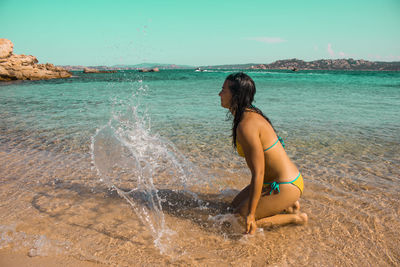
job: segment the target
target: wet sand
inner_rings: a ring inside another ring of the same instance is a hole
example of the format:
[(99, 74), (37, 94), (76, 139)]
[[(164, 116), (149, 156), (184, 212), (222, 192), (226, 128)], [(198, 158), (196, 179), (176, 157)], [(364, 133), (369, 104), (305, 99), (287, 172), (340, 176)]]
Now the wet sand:
[[(162, 246), (156, 246), (148, 224), (142, 220), (128, 202), (99, 181), (97, 174), (91, 169), (90, 158), (79, 154), (64, 154), (32, 150), (8, 151), (4, 148), (1, 153), (1, 165), (0, 174), (2, 178), (0, 198), (1, 229), (0, 256), (5, 264), (19, 264), (22, 259), (24, 264), (56, 264), (63, 262), (77, 266), (115, 265), (124, 266), (152, 265), (199, 266), (209, 265), (228, 266), (280, 266), (285, 265), (310, 266), (325, 265), (394, 266), (399, 264), (400, 255), (398, 235), (400, 208), (397, 189), (390, 190), (390, 184), (377, 187), (373, 183), (357, 182), (342, 176), (323, 168), (315, 168), (305, 164), (302, 168), (306, 186), (301, 201), (301, 210), (309, 215), (309, 223), (304, 226), (289, 226), (260, 229), (255, 236), (242, 235), (243, 228), (225, 212), (226, 205), (247, 182), (243, 177), (247, 172), (216, 169), (214, 187), (195, 186), (191, 188), (208, 207), (198, 204), (198, 199), (179, 191), (160, 189), (159, 196), (169, 203), (163, 203), (163, 211), (166, 232), (160, 241)], [(140, 201), (140, 193), (131, 196)], [(226, 188), (217, 195), (216, 188)]]
[(97, 267), (108, 266), (103, 264), (88, 262), (90, 261), (81, 261), (71, 257), (65, 256), (50, 256), (30, 257), (26, 254), (13, 252), (12, 250), (8, 249), (2, 249), (0, 252), (0, 266), (15, 267), (27, 266), (34, 267), (48, 267), (59, 266), (72, 267), (76, 266), (77, 267)]

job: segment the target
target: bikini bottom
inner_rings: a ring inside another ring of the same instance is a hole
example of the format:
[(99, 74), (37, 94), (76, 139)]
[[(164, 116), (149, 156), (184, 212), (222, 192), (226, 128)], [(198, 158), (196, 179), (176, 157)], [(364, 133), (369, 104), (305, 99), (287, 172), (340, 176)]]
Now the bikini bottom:
[(271, 190), (269, 193), (270, 195), (274, 191), (280, 192), (279, 185), (282, 184), (291, 184), (299, 188), (301, 195), (303, 192), (304, 187), (303, 178), (300, 172), (299, 172), (298, 176), (293, 180), (289, 182), (281, 182), (279, 183), (275, 182), (269, 183), (263, 183), (263, 188), (265, 188), (269, 186), (271, 186)]

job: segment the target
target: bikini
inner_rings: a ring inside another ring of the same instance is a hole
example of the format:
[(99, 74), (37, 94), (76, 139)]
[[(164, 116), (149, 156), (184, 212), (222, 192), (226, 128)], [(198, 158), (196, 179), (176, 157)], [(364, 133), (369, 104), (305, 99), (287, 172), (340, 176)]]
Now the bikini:
[[(300, 172), (299, 173), (296, 178), (289, 182), (282, 182), (278, 183), (276, 182), (268, 183), (264, 182), (263, 185), (263, 189), (264, 189), (269, 186), (271, 187), (271, 191), (269, 192), (270, 196), (274, 191), (280, 192), (279, 185), (282, 184), (291, 184), (295, 186), (299, 189), (302, 195), (304, 187), (303, 178)], [(279, 135), (278, 138), (274, 144), (273, 144), (269, 147), (265, 149), (264, 148), (264, 152), (269, 150), (272, 149), (280, 140), (280, 142), (284, 148), (285, 146), (283, 140)], [(237, 153), (238, 151), (239, 156), (243, 157), (245, 156), (242, 148), (240, 144), (236, 140)]]

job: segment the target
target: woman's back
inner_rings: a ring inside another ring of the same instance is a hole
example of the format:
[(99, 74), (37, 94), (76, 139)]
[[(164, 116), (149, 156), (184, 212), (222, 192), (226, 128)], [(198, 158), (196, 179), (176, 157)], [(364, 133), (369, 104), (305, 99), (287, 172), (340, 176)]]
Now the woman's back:
[(286, 153), (282, 145), (278, 140), (278, 137), (275, 132), (270, 123), (267, 122), (260, 114), (253, 112), (245, 112), (241, 121), (239, 127), (249, 127), (255, 131), (258, 131), (261, 145), (264, 151), (265, 159), (265, 163), (264, 182), (276, 181), (277, 182), (286, 182), (292, 180), (299, 172), (296, 166), (292, 162)]

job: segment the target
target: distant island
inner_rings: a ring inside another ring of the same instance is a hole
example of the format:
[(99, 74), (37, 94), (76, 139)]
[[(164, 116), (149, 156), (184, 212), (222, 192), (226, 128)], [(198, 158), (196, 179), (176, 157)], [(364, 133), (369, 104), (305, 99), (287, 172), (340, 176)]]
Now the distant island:
[(400, 71), (400, 62), (392, 62), (370, 61), (361, 59), (357, 60), (351, 58), (349, 59), (323, 59), (307, 62), (302, 60), (296, 59), (279, 60), (269, 64), (252, 63), (244, 64), (217, 65), (199, 66), (194, 66), (170, 64), (149, 63), (145, 63), (134, 65), (95, 66), (74, 66), (66, 65), (61, 67), (71, 71), (81, 71), (87, 68), (101, 70), (128, 70), (161, 69), (195, 69), (199, 68), (204, 70), (207, 69), (242, 69), (265, 70), (290, 70), (294, 71), (303, 70), (338, 70), (361, 71)]
[(92, 69), (103, 70), (143, 70), (146, 72), (152, 72), (148, 70), (163, 69), (194, 69), (197, 67), (186, 65), (165, 64), (155, 63), (140, 63), (142, 64), (130, 65), (124, 65), (102, 66), (93, 66), (71, 65), (63, 65), (62, 67), (71, 71), (82, 71), (85, 69), (89, 69), (94, 70)]
[(264, 64), (252, 65), (249, 69), (277, 69), (300, 70), (347, 70), (370, 71), (400, 71), (400, 62), (373, 62), (365, 60), (356, 60), (349, 58), (351, 59), (337, 59), (333, 60), (329, 59), (324, 59), (307, 62), (302, 60), (295, 59), (283, 60), (279, 60), (274, 62), (270, 64)]
[(323, 59), (312, 61), (307, 62), (302, 60), (296, 59), (279, 60), (269, 64), (249, 64), (229, 65), (207, 66), (202, 66), (201, 69), (251, 69), (274, 70), (290, 70), (294, 71), (303, 70), (345, 70), (372, 71), (400, 71), (400, 62), (374, 62), (361, 59), (360, 60), (356, 60), (349, 58), (351, 59)]

